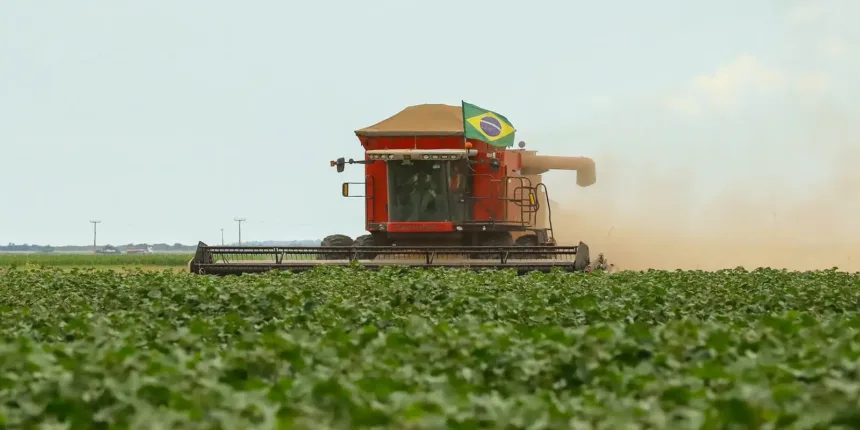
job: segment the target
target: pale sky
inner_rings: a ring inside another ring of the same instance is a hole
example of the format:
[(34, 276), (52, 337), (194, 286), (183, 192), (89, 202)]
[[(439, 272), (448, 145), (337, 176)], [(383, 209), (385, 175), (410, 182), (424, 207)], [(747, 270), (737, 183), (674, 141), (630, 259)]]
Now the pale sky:
[[(578, 193), (598, 193), (608, 174), (601, 160), (613, 160), (632, 169), (612, 169), (612, 183), (635, 182), (637, 173), (695, 168), (700, 200), (719, 189), (726, 166), (754, 176), (749, 166), (777, 150), (785, 156), (767, 172), (799, 190), (815, 186), (807, 174), (802, 180), (788, 172), (819, 151), (811, 145), (824, 139), (840, 144), (860, 135), (857, 116), (860, 29), (852, 26), (860, 10), (857, 0), (583, 1), (323, 1), (290, 3), (282, 1), (7, 1), (0, 2), (0, 196), (0, 243), (87, 244), (91, 239), (90, 219), (100, 219), (99, 243), (218, 242), (223, 227), (229, 241), (237, 239), (235, 217), (245, 217), (243, 240), (315, 239), (331, 233), (362, 234), (362, 201), (341, 197), (339, 184), (363, 177), (358, 165), (339, 175), (327, 163), (338, 156), (361, 158), (361, 147), (353, 131), (381, 120), (412, 104), (470, 102), (505, 114), (518, 129), (517, 138), (543, 154), (595, 157), (598, 168), (597, 184), (588, 189), (563, 189), (574, 182), (572, 172), (552, 172), (544, 177), (554, 195), (576, 200)], [(802, 121), (829, 109), (834, 126)]]

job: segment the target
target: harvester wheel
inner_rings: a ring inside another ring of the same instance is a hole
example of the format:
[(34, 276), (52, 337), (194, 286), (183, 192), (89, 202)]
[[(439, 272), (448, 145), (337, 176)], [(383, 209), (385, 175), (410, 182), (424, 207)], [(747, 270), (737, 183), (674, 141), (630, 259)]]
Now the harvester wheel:
[(539, 244), (538, 240), (537, 235), (531, 234), (527, 234), (519, 237), (514, 241), (514, 246), (538, 246)]
[[(521, 236), (520, 236), (515, 240), (513, 245), (515, 246), (532, 247), (540, 245), (537, 235), (533, 234), (526, 234)], [(532, 252), (528, 253), (524, 252), (515, 254), (515, 258), (526, 259), (547, 259), (549, 256), (545, 254), (540, 254)]]
[[(320, 246), (323, 247), (348, 247), (353, 246), (354, 242), (353, 239), (348, 236), (340, 234), (335, 234), (326, 237), (322, 240)], [(349, 259), (349, 254), (343, 253), (338, 253), (336, 254), (326, 254), (318, 255), (318, 259), (322, 260), (341, 259)]]
[[(371, 234), (367, 234), (356, 237), (354, 241), (354, 246), (359, 247), (368, 247), (379, 246), (377, 239)], [(361, 260), (371, 260), (376, 257), (376, 253), (370, 252), (366, 252), (362, 251), (357, 253), (358, 254), (357, 258)]]
[[(514, 241), (510, 232), (488, 232), (480, 235), (479, 238), (479, 246), (507, 247), (514, 246)], [(474, 259), (495, 259), (501, 257), (499, 253), (493, 252), (494, 253), (480, 254), (476, 254), (471, 257)]]

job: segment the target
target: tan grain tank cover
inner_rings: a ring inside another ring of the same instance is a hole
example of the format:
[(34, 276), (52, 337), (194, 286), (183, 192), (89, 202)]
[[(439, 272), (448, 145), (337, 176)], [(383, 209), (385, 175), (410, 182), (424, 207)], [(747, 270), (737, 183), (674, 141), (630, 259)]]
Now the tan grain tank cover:
[(356, 135), (372, 137), (379, 136), (463, 136), (463, 122), (461, 106), (455, 106), (440, 104), (423, 104), (408, 107), (393, 116), (371, 126), (354, 131)]

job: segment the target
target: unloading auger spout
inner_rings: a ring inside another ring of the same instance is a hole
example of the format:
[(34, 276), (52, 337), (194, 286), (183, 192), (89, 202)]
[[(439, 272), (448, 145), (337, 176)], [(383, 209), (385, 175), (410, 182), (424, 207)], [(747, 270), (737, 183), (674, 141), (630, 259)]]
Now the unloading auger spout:
[(576, 157), (554, 156), (538, 155), (527, 153), (522, 154), (522, 175), (540, 175), (550, 170), (568, 170), (577, 172), (576, 183), (581, 187), (586, 187), (592, 185), (596, 182), (596, 172), (595, 163), (591, 158), (585, 157)]

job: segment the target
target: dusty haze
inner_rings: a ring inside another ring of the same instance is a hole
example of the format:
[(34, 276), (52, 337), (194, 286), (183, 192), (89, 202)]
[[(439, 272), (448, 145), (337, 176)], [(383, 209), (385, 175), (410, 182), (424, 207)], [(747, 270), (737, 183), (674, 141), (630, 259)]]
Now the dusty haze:
[[(567, 139), (599, 139), (604, 150), (597, 154), (576, 154), (594, 157), (597, 168), (597, 183), (590, 187), (567, 190), (553, 206), (553, 220), (557, 238), (563, 243), (587, 242), (594, 258), (601, 252), (619, 269), (702, 269), (774, 267), (798, 270), (837, 268), (849, 271), (860, 271), (860, 131), (857, 103), (848, 97), (803, 97), (784, 97), (780, 106), (721, 117), (721, 121), (708, 121), (707, 113), (665, 120), (656, 127), (636, 126), (635, 111), (613, 114), (609, 120), (593, 124), (585, 131)], [(654, 148), (631, 155), (612, 149), (620, 141), (637, 144), (639, 148)], [(688, 133), (679, 135), (677, 128), (684, 128)], [(558, 180), (551, 185), (558, 190)]]

